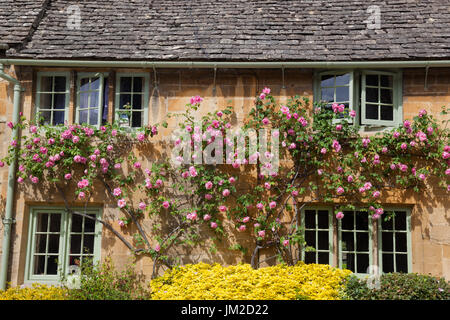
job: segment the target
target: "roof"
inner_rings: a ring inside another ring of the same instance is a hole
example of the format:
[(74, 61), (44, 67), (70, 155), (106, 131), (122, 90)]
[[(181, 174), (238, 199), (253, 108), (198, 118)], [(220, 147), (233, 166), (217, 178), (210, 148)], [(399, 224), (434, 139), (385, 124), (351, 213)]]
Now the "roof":
[[(81, 1), (57, 0), (1, 0), (0, 5), (0, 43), (8, 43), (11, 48), (4, 54), (10, 58), (56, 59), (74, 59), (176, 61), (324, 61), (437, 60), (450, 58), (450, 7), (447, 0), (345, 0), (305, 0), (299, 1), (277, 0), (189, 0), (85, 0)], [(73, 4), (79, 5), (81, 22), (79, 30), (68, 29), (67, 22), (70, 17), (66, 10)], [(371, 15), (367, 10), (370, 5), (380, 5), (380, 29), (369, 29), (366, 22)], [(36, 28), (31, 27), (34, 21)]]

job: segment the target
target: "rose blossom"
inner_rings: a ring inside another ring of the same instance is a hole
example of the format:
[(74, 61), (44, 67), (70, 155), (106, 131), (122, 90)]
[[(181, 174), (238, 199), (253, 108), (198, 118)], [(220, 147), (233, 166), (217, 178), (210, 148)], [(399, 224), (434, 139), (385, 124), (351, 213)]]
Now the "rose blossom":
[(342, 213), (341, 211), (336, 214), (336, 219), (340, 220), (341, 219), (344, 217), (343, 211)]
[(210, 227), (211, 225), (211, 228), (215, 229), (215, 228), (219, 227), (218, 226), (216, 222), (211, 222)]
[(230, 193), (229, 189), (225, 189), (226, 190), (223, 190), (222, 194), (225, 198), (226, 197), (231, 194)]
[(258, 236), (262, 238), (266, 237), (265, 236), (265, 230), (261, 230), (259, 231), (258, 232)]
[(269, 207), (272, 209), (276, 207), (277, 203), (274, 201), (273, 201), (269, 203)]

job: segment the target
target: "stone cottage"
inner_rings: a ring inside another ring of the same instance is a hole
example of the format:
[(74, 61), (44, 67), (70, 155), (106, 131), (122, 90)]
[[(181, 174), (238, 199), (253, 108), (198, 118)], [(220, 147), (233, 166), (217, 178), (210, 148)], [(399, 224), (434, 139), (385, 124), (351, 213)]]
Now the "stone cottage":
[[(204, 98), (202, 109), (215, 110), (231, 104), (239, 122), (245, 119), (257, 94), (266, 86), (271, 88), (273, 95), (282, 101), (294, 95), (344, 104), (357, 114), (357, 123), (367, 135), (391, 128), (414, 116), (423, 108), (440, 119), (441, 106), (450, 104), (450, 9), (446, 0), (326, 1), (243, 0), (209, 1), (138, 0), (130, 1), (2, 0), (0, 6), (0, 158), (6, 155), (12, 137), (7, 122), (17, 122), (18, 112), (31, 119), (39, 112), (48, 125), (83, 123), (97, 126), (114, 120), (116, 110), (126, 102), (132, 102), (132, 127), (139, 127), (162, 121), (167, 113), (180, 113), (191, 96), (199, 95)], [(305, 254), (305, 262), (327, 263), (365, 274), (369, 265), (379, 266), (383, 272), (417, 272), (450, 278), (450, 202), (447, 190), (429, 188), (426, 194), (407, 194), (402, 197), (386, 197), (382, 202), (397, 213), (394, 223), (372, 227), (368, 221), (360, 221), (356, 214), (345, 215), (345, 228), (338, 229), (330, 207), (312, 205), (303, 211), (306, 239), (317, 251)], [(1, 255), (0, 290), (9, 282), (14, 286), (35, 282), (58, 283), (61, 272), (68, 272), (74, 257), (91, 256), (98, 260), (110, 255), (119, 266), (129, 260), (130, 252), (109, 230), (83, 219), (67, 216), (61, 198), (56, 194), (44, 194), (17, 188), (14, 177), (14, 167), (0, 167)], [(91, 214), (115, 221), (118, 209), (99, 194), (89, 205)], [(249, 262), (249, 256), (241, 256), (219, 247), (217, 257), (198, 252), (198, 260), (224, 263)], [(152, 259), (139, 259), (136, 266), (146, 274), (151, 273)], [(79, 97), (85, 91), (92, 95), (87, 102)], [(169, 123), (169, 132), (176, 123)]]

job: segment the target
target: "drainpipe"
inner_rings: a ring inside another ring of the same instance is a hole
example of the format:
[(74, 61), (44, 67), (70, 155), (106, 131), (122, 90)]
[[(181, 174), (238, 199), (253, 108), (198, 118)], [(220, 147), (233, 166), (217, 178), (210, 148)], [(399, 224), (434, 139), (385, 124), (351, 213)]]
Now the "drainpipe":
[[(6, 200), (5, 215), (3, 220), (4, 232), (2, 248), (2, 253), (0, 269), (0, 290), (6, 290), (6, 285), (9, 257), (11, 234), (11, 228), (13, 221), (14, 194), (15, 188), (16, 163), (17, 161), (17, 148), (13, 156), (13, 160), (9, 167), (8, 178), (7, 198)], [(20, 102), (20, 95), (22, 88), (19, 81), (4, 72), (3, 64), (0, 64), (0, 77), (15, 85), (14, 86), (13, 111), (13, 117), (12, 121), (15, 125), (19, 122)], [(17, 141), (19, 133), (19, 129), (15, 126), (12, 132), (12, 139)]]

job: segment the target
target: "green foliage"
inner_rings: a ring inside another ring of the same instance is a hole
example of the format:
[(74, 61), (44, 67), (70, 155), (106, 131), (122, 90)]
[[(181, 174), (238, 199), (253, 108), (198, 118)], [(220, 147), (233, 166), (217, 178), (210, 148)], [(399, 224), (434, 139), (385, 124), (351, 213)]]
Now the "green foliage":
[(133, 264), (127, 264), (123, 271), (117, 271), (111, 259), (107, 258), (103, 263), (94, 265), (89, 261), (85, 261), (81, 267), (80, 280), (80, 288), (69, 290), (69, 299), (74, 300), (145, 300), (150, 298), (150, 294), (143, 277), (135, 271)]
[(368, 283), (366, 279), (360, 279), (353, 275), (346, 279), (344, 288), (341, 292), (342, 299), (357, 300), (450, 300), (450, 284), (443, 278), (439, 278), (427, 275), (423, 275), (415, 273), (403, 274), (405, 273), (390, 273), (381, 275), (378, 281)]

